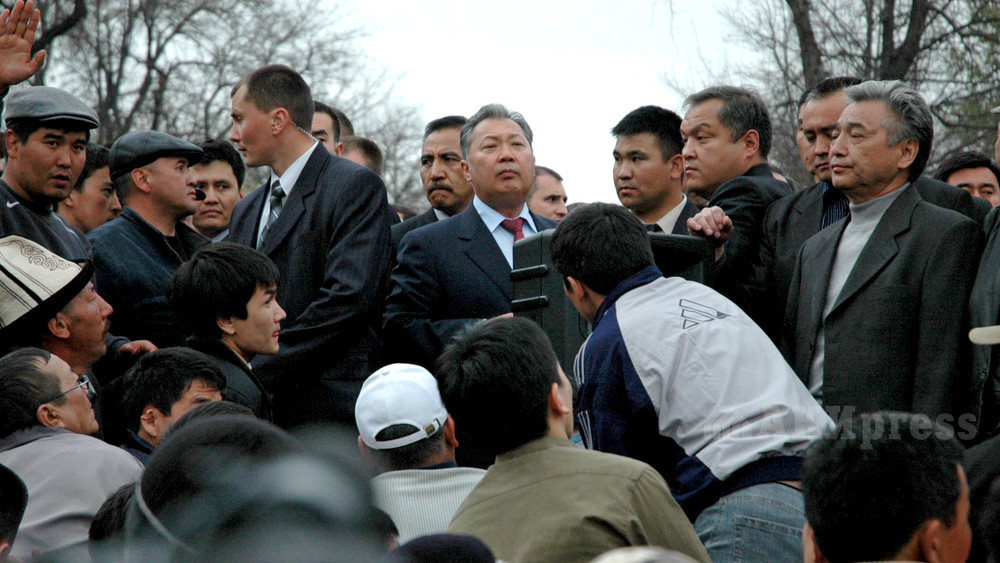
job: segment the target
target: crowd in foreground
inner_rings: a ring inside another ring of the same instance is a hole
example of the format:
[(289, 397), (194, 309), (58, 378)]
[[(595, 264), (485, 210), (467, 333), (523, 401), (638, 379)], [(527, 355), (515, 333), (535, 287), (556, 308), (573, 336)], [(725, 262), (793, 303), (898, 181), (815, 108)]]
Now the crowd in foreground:
[[(980, 561), (1000, 557), (1000, 365), (992, 352), (1000, 339), (995, 161), (964, 152), (944, 159), (933, 180), (925, 175), (933, 140), (933, 116), (919, 93), (903, 83), (830, 77), (802, 93), (796, 142), (815, 185), (796, 191), (766, 163), (773, 136), (767, 104), (750, 89), (716, 85), (687, 97), (684, 116), (654, 105), (637, 108), (612, 127), (614, 185), (621, 205), (594, 203), (569, 210), (560, 174), (535, 164), (532, 130), (523, 116), (498, 104), (428, 122), (419, 162), (429, 210), (404, 221), (387, 200), (379, 148), (356, 134), (343, 112), (314, 101), (309, 85), (292, 68), (273, 64), (250, 71), (232, 86), (230, 138), (196, 143), (156, 131), (128, 131), (107, 148), (88, 142), (100, 119), (85, 102), (60, 88), (18, 86), (42, 65), (45, 54), (30, 54), (39, 13), (21, 1), (0, 15), (0, 88), (4, 94), (4, 165), (0, 185), (0, 560), (82, 561), (265, 560), (380, 561)], [(543, 327), (511, 310), (525, 268), (557, 276), (561, 290), (543, 296), (580, 314)], [(653, 253), (668, 241), (707, 245), (706, 268), (695, 280), (672, 275), (677, 256)], [(246, 167), (263, 167), (266, 181), (243, 197)], [(582, 324), (588, 333), (582, 346), (565, 349)], [(528, 243), (541, 240), (544, 255), (527, 258)]]

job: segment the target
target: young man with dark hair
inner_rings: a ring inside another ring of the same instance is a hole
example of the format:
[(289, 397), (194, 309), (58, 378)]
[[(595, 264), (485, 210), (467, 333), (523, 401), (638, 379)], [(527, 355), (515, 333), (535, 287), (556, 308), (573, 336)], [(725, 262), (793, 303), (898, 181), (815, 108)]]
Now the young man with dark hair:
[(273, 355), (279, 350), (280, 323), (287, 316), (275, 298), (279, 276), (277, 268), (265, 255), (251, 248), (222, 241), (205, 247), (179, 268), (167, 287), (168, 298), (192, 333), (185, 345), (207, 355), (226, 376), (227, 384), (223, 394), (225, 398), (251, 408), (257, 417), (271, 420), (271, 396), (248, 363), (257, 355)]
[(607, 550), (632, 545), (655, 545), (676, 550), (702, 561), (710, 560), (662, 479), (651, 466), (622, 457), (584, 450), (573, 445), (569, 438), (573, 431), (572, 389), (543, 330), (527, 319), (500, 318), (469, 327), (441, 354), (437, 374), (443, 400), (458, 424), (497, 453), (497, 459), (458, 510), (448, 532), (479, 536), (499, 558), (508, 561), (588, 561)]
[(225, 140), (208, 139), (199, 145), (204, 152), (202, 160), (191, 168), (195, 181), (195, 187), (204, 193), (205, 197), (197, 202), (197, 210), (192, 217), (192, 225), (199, 233), (215, 242), (221, 241), (228, 235), (231, 216), (236, 205), (243, 197), (241, 190), (245, 176), (246, 168), (241, 157), (232, 144)]
[(838, 563), (884, 560), (952, 562), (965, 562), (969, 555), (972, 537), (969, 521), (969, 491), (963, 467), (963, 450), (953, 437), (953, 430), (933, 422), (925, 415), (894, 412), (877, 412), (847, 420), (809, 449), (802, 470), (803, 491), (808, 524), (804, 532), (806, 561)]
[(56, 211), (65, 221), (85, 234), (90, 231), (117, 217), (122, 212), (122, 206), (117, 192), (110, 178), (109, 165), (109, 150), (104, 146), (94, 143), (88, 143), (86, 150), (86, 162), (73, 188), (65, 199), (56, 204)]
[[(665, 278), (655, 264), (645, 228), (637, 217), (619, 206), (597, 203), (575, 210), (555, 229), (550, 246), (554, 266), (564, 278), (568, 299), (593, 326), (593, 332), (580, 349), (573, 368), (580, 387), (578, 423), (587, 448), (633, 457), (654, 466), (670, 485), (714, 561), (727, 561), (739, 550), (751, 560), (786, 560), (801, 552), (802, 500), (797, 483), (803, 450), (832, 423), (763, 332), (736, 305), (709, 287), (675, 277)], [(733, 524), (745, 516), (768, 523), (752, 531), (737, 531)]]
[(643, 106), (630, 112), (610, 131), (617, 138), (614, 153), (613, 179), (619, 200), (639, 217), (650, 231), (688, 235), (687, 219), (698, 213), (698, 207), (689, 201), (682, 189), (684, 162), (681, 152), (683, 145), (680, 130), (681, 119), (675, 112), (656, 106)]
[(262, 251), (279, 269), (277, 298), (288, 313), (286, 327), (281, 334), (281, 347), (276, 355), (255, 357), (253, 367), (275, 394), (275, 420), (284, 427), (327, 419), (353, 425), (353, 405), (364, 378), (378, 367), (381, 356), (381, 313), (392, 257), (390, 225), (396, 216), (389, 207), (383, 182), (373, 171), (332, 155), (308, 134), (314, 115), (313, 97), (307, 84), (294, 70), (277, 64), (255, 69), (240, 80), (231, 91), (233, 125), (230, 138), (245, 157), (248, 166), (269, 166), (272, 172), (266, 182), (237, 205), (232, 217), (229, 240)]
[(996, 207), (1000, 202), (1000, 168), (988, 157), (976, 151), (961, 151), (951, 155), (939, 165), (934, 178), (964, 190), (972, 195), (990, 202), (991, 207)]
[(91, 402), (94, 392), (88, 377), (76, 375), (65, 362), (41, 349), (27, 347), (0, 358), (0, 463), (15, 472), (25, 484), (29, 495), (27, 508), (11, 552), (14, 557), (28, 560), (35, 549), (45, 552), (74, 546), (84, 551), (90, 520), (110, 494), (123, 485), (134, 482), (141, 474), (142, 466), (130, 455), (91, 436), (98, 428)]
[(340, 156), (343, 150), (341, 127), (334, 108), (318, 100), (314, 100), (314, 111), (312, 125), (310, 129), (312, 136), (325, 146), (330, 154)]
[(156, 447), (162, 442), (169, 427), (186, 412), (203, 403), (222, 400), (221, 392), (226, 389), (226, 378), (210, 359), (198, 352), (184, 348), (164, 348), (148, 354), (139, 360), (124, 376), (124, 388), (123, 405), (128, 433), (127, 441), (121, 447), (145, 465)]

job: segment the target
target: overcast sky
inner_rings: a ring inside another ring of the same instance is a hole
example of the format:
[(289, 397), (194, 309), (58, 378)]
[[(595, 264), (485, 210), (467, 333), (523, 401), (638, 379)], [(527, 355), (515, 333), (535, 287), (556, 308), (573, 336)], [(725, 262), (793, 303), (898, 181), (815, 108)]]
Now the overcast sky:
[(432, 2), (408, 0), (344, 0), (353, 18), (367, 27), (371, 35), (360, 43), (377, 63), (403, 76), (395, 92), (401, 98), (422, 108), (425, 122), (448, 114), (470, 115), (485, 103), (498, 102), (522, 113), (533, 129), (535, 161), (562, 173), (570, 201), (616, 201), (611, 173), (613, 140), (608, 131), (629, 111), (644, 104), (660, 105), (680, 113), (683, 96), (666, 85), (663, 76), (673, 76), (685, 86), (685, 94), (708, 84), (700, 71), (706, 58), (713, 67), (734, 63), (744, 56), (738, 49), (725, 47), (730, 28), (718, 11), (724, 0), (675, 0), (672, 7), (664, 0), (619, 0), (610, 3), (593, 0), (511, 0), (484, 2), (476, 0), (439, 0)]

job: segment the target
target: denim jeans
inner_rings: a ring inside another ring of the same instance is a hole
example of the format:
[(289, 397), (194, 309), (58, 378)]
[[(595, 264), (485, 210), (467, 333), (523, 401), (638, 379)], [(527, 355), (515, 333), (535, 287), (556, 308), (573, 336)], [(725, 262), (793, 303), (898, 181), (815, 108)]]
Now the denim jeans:
[(714, 563), (737, 562), (801, 562), (803, 558), (801, 533), (805, 522), (803, 499), (800, 491), (780, 483), (764, 483), (736, 491), (720, 499), (700, 514), (694, 524), (695, 530)]

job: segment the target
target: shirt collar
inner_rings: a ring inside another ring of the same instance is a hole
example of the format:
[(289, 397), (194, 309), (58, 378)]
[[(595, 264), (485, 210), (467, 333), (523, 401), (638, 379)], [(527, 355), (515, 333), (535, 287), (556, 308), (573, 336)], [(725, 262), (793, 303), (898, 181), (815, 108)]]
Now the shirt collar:
[(661, 228), (663, 232), (668, 234), (672, 233), (676, 225), (678, 219), (687, 202), (686, 194), (682, 194), (682, 199), (680, 203), (673, 208), (666, 214), (657, 221), (655, 223)]
[(310, 157), (319, 144), (318, 140), (297, 159), (291, 164), (281, 176), (276, 178), (274, 171), (271, 172), (269, 180), (269, 188), (274, 185), (274, 180), (278, 178), (287, 198), (290, 194)]
[[(507, 218), (483, 202), (476, 195), (473, 200), (473, 204), (490, 232), (492, 232)], [(525, 219), (525, 226), (530, 228), (530, 230), (533, 234), (538, 232), (528, 208), (525, 203), (518, 217)]]

